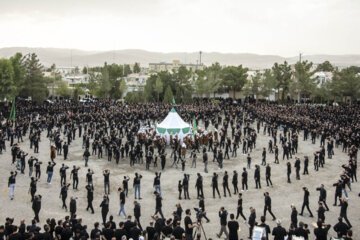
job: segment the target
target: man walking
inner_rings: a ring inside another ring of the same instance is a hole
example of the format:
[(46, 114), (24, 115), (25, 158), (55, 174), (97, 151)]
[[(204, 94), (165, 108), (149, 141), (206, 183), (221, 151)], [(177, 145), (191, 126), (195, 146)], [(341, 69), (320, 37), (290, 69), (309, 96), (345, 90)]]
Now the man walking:
[(161, 197), (162, 195), (161, 189), (160, 182), (161, 173), (155, 172), (155, 176), (153, 185), (155, 189), (155, 191), (157, 191), (160, 195)]
[(141, 208), (140, 204), (136, 201), (134, 201), (134, 216), (137, 222), (140, 229), (142, 230), (142, 227), (140, 223), (141, 209)]
[(119, 188), (118, 190), (120, 193), (120, 210), (118, 211), (118, 215), (119, 217), (122, 212), (124, 216), (124, 218), (125, 220), (127, 216), (125, 210), (124, 205), (125, 207), (125, 204), (126, 196), (123, 188)]
[(310, 217), (313, 217), (313, 215), (309, 207), (309, 196), (310, 194), (307, 188), (305, 187), (303, 187), (304, 195), (302, 209), (300, 214), (298, 215), (302, 216), (303, 214), (304, 208), (306, 207), (310, 214)]
[(264, 193), (265, 199), (264, 212), (263, 216), (264, 215), (265, 218), (266, 216), (266, 212), (268, 211), (271, 215), (274, 218), (272, 219), (273, 221), (277, 219), (276, 218), (274, 214), (272, 213), (271, 208), (271, 199), (268, 192), (266, 192)]
[(155, 212), (153, 216), (154, 216), (158, 213), (160, 213), (160, 214), (163, 220), (164, 218), (162, 211), (162, 198), (159, 193), (155, 191), (154, 194), (156, 197), (156, 201)]
[(219, 211), (220, 223), (221, 224), (220, 233), (218, 234), (217, 235), (218, 238), (221, 238), (222, 233), (225, 233), (226, 237), (226, 239), (229, 239), (229, 235), (226, 227), (227, 225), (227, 216), (228, 214), (224, 207), (221, 207)]
[(17, 171), (13, 172), (12, 170), (10, 173), (10, 176), (8, 182), (8, 186), (10, 189), (10, 197), (12, 201), (14, 197), (14, 194), (16, 182)]

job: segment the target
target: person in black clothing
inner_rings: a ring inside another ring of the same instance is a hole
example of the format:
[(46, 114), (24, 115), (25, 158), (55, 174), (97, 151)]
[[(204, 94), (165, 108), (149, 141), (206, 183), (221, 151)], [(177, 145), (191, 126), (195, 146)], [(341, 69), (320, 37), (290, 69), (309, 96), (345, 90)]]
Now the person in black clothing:
[(115, 236), (116, 240), (121, 240), (123, 236), (126, 236), (126, 231), (124, 227), (124, 222), (120, 222), (119, 224), (119, 228), (116, 229), (114, 233), (114, 238)]
[(239, 193), (238, 196), (237, 211), (236, 221), (238, 218), (240, 214), (246, 223), (246, 218), (243, 213), (243, 209), (242, 204), (243, 200), (242, 197), (242, 193)]
[(318, 215), (318, 221), (321, 220), (323, 222), (325, 222), (325, 208), (323, 206), (322, 202), (318, 202), (318, 211), (317, 209)]
[(181, 200), (182, 199), (181, 196), (183, 187), (182, 182), (183, 181), (179, 180), (178, 185), (178, 189), (179, 195), (178, 199)]
[(329, 230), (331, 227), (331, 225), (329, 224), (323, 224), (323, 222), (322, 221), (318, 221), (317, 224), (317, 228), (314, 229), (314, 233), (316, 237), (317, 240), (321, 240), (325, 239), (325, 240), (327, 239), (327, 235)]
[(266, 164), (266, 148), (263, 148), (262, 157), (262, 161), (261, 165), (265, 166)]
[(295, 206), (292, 204), (291, 207), (291, 211), (292, 209), (291, 214), (291, 224), (296, 228), (297, 228), (297, 224), (298, 220), (297, 217), (298, 213)]
[(184, 193), (184, 199), (189, 199), (190, 201), (189, 192), (189, 181), (190, 175), (188, 174), (184, 174), (184, 177), (182, 182)]
[(201, 197), (200, 196), (204, 198), (203, 187), (203, 179), (201, 175), (199, 174), (201, 173), (197, 173), (197, 178), (196, 182), (195, 187), (197, 190), (197, 198)]
[(309, 228), (308, 230), (308, 225), (303, 223), (304, 222), (299, 222), (299, 228), (296, 228), (295, 231), (295, 235), (299, 237), (303, 237), (306, 240), (310, 239), (308, 237), (308, 236), (310, 233)]
[(40, 222), (39, 215), (39, 213), (41, 209), (41, 202), (42, 196), (37, 194), (35, 194), (33, 203), (32, 204), (32, 208), (33, 210), (35, 215), (34, 220), (36, 220), (36, 222)]
[(339, 197), (339, 202), (342, 196), (342, 184), (341, 180), (338, 180), (338, 182), (333, 184), (334, 187), (336, 187), (335, 192), (335, 200), (333, 206), (336, 206), (337, 204), (337, 200)]
[(338, 223), (336, 223), (333, 227), (334, 230), (337, 234), (337, 236), (339, 239), (345, 236), (346, 236), (347, 232), (350, 228), (348, 225), (343, 222), (343, 218), (341, 217), (338, 218)]
[(128, 176), (124, 176), (124, 179), (122, 183), (123, 187), (126, 197), (127, 197), (128, 193), (128, 183), (130, 179), (130, 177)]
[(90, 234), (90, 239), (96, 239), (98, 235), (98, 239), (100, 239), (100, 235), (102, 235), (102, 233), (100, 229), (99, 228), (99, 224), (100, 223), (96, 222), (94, 224), (94, 230), (93, 228)]
[(53, 172), (54, 166), (57, 164), (53, 161), (49, 162), (48, 163), (48, 164), (46, 172), (48, 174), (47, 183), (50, 184), (51, 184), (52, 176), (53, 176)]
[(226, 197), (226, 190), (228, 191), (230, 198), (231, 196), (231, 195), (228, 184), (228, 180), (229, 176), (226, 170), (223, 177), (223, 181), (222, 186), (223, 184), (224, 197)]
[(141, 208), (140, 204), (136, 201), (134, 201), (134, 216), (137, 223), (140, 229), (142, 230), (142, 227), (140, 221), (141, 212)]
[(277, 145), (273, 146), (275, 147), (275, 154), (274, 152), (275, 159), (274, 163), (279, 164), (279, 157), (278, 159), (279, 154), (279, 150)]
[(34, 200), (35, 194), (37, 190), (37, 178), (35, 177), (31, 177), (31, 181), (28, 193), (31, 194), (31, 202), (35, 201)]
[(281, 220), (277, 220), (277, 227), (274, 227), (272, 231), (272, 235), (274, 236), (274, 240), (284, 240), (284, 238), (285, 238), (287, 234), (286, 229), (281, 226)]
[(304, 168), (303, 175), (309, 175), (308, 168), (309, 163), (309, 159), (308, 156), (305, 156), (304, 159)]
[(190, 209), (185, 210), (186, 216), (184, 219), (185, 231), (186, 240), (192, 240), (193, 238), (193, 230), (194, 228), (198, 228), (198, 225), (192, 222), (191, 217), (191, 213)]
[(183, 234), (185, 234), (185, 230), (179, 225), (182, 224), (178, 221), (175, 223), (176, 225), (173, 230), (173, 233), (172, 233), (175, 239), (182, 239)]
[(80, 168), (81, 167), (77, 166), (74, 165), (70, 175), (70, 180), (72, 177), (73, 181), (73, 189), (76, 189), (77, 191), (78, 187), (78, 183), (79, 181), (78, 176), (78, 172)]
[(340, 199), (340, 207), (341, 205), (340, 213), (340, 217), (342, 217), (346, 222), (350, 229), (351, 227), (352, 229), (352, 226), (350, 222), (347, 217), (347, 212), (348, 204), (347, 199), (343, 197), (343, 198)]
[(250, 207), (250, 213), (251, 211), (248, 222), (249, 226), (249, 237), (247, 238), (252, 239), (253, 228), (254, 228), (256, 221), (256, 210), (254, 208)]
[(105, 225), (108, 212), (109, 212), (109, 199), (107, 195), (104, 195), (103, 200), (100, 205), (101, 209), (102, 218), (103, 220), (103, 224)]
[(271, 187), (272, 186), (271, 175), (271, 168), (269, 164), (269, 162), (266, 166), (266, 175), (265, 173), (266, 177), (266, 182), (268, 187), (270, 183)]
[(290, 177), (291, 175), (291, 163), (289, 162), (287, 162), (286, 166), (287, 164), (287, 182), (290, 183), (291, 183)]
[(36, 160), (34, 165), (35, 167), (35, 174), (36, 178), (40, 179), (41, 175), (41, 166), (42, 162), (37, 160)]
[(70, 199), (70, 205), (69, 203), (70, 207), (70, 212), (72, 218), (76, 214), (77, 208), (76, 198), (72, 197)]
[(33, 167), (34, 161), (37, 159), (35, 158), (32, 156), (31, 156), (28, 161), (29, 171), (29, 177), (31, 177), (33, 172)]
[(110, 195), (110, 171), (109, 169), (105, 169), (103, 172), (104, 180), (104, 189), (105, 195)]
[(310, 214), (310, 217), (313, 217), (313, 215), (309, 207), (309, 196), (310, 194), (307, 188), (305, 187), (303, 187), (304, 195), (302, 209), (300, 214), (298, 215), (302, 216), (303, 214), (304, 208), (306, 207)]
[(265, 192), (264, 194), (265, 198), (264, 213), (264, 217), (266, 217), (266, 213), (267, 211), (272, 215), (273, 219), (272, 219), (273, 221), (277, 219), (276, 218), (274, 214), (272, 213), (271, 208), (271, 199), (268, 192)]
[(260, 221), (261, 219), (261, 224), (257, 226), (264, 228), (265, 230), (266, 235), (266, 239), (264, 240), (268, 240), (269, 239), (269, 235), (271, 232), (269, 225), (268, 226), (265, 222), (265, 216), (261, 216)]
[(261, 190), (260, 175), (260, 167), (259, 165), (255, 165), (254, 178), (256, 186), (256, 189), (260, 188)]
[(164, 218), (162, 211), (162, 198), (158, 192), (156, 191), (154, 191), (154, 195), (156, 196), (156, 201), (155, 212), (153, 216), (154, 216), (158, 213), (160, 213), (160, 214), (163, 220)]
[(204, 199), (201, 197), (199, 197), (199, 207), (202, 211), (203, 212), (203, 216), (207, 221), (207, 223), (211, 221), (207, 218), (206, 214), (205, 205)]
[(299, 180), (300, 180), (300, 165), (301, 163), (299, 158), (297, 156), (296, 159), (294, 166), (296, 170), (296, 179)]
[(102, 233), (102, 234), (106, 240), (112, 239), (114, 235), (114, 231), (111, 229), (111, 225), (109, 222), (105, 224), (105, 228), (103, 228)]
[(133, 181), (133, 185), (134, 189), (135, 199), (137, 199), (136, 193), (138, 193), (138, 198), (139, 200), (143, 199), (141, 197), (141, 191), (140, 193), (141, 185), (141, 181), (142, 175), (141, 175), (137, 173), (135, 173), (135, 177)]
[(318, 191), (320, 191), (319, 200), (319, 201), (323, 203), (326, 208), (327, 211), (329, 211), (329, 209), (326, 203), (327, 192), (326, 191), (323, 184), (321, 184), (321, 186), (315, 189)]
[(244, 191), (244, 187), (246, 187), (246, 190), (248, 190), (248, 186), (247, 182), (248, 178), (248, 174), (245, 167), (243, 168), (242, 177), (242, 191)]
[(88, 173), (86, 175), (86, 180), (88, 185), (91, 184), (93, 184), (93, 177), (94, 171), (89, 168), (88, 171)]
[(67, 143), (68, 142), (64, 142), (63, 146), (64, 160), (67, 160), (67, 158), (69, 147)]
[(89, 166), (88, 165), (88, 162), (90, 155), (89, 149), (87, 147), (86, 150), (85, 150), (83, 155), (85, 163), (85, 167)]
[(10, 176), (8, 180), (8, 186), (10, 189), (10, 197), (12, 201), (14, 197), (14, 194), (16, 182), (17, 171), (11, 171), (10, 174)]
[(64, 209), (64, 207), (67, 212), (67, 208), (66, 201), (68, 189), (70, 185), (70, 184), (63, 183), (63, 185), (60, 192), (59, 198), (63, 199), (62, 200), (63, 206), (62, 204), (62, 209)]
[(234, 188), (234, 194), (235, 194), (239, 193), (238, 186), (238, 174), (236, 170), (234, 170), (233, 173), (232, 183)]
[(92, 184), (90, 184), (86, 186), (87, 194), (87, 198), (88, 204), (86, 209), (88, 212), (89, 208), (92, 210), (92, 214), (94, 214), (94, 211), (92, 203), (93, 199), (93, 197), (94, 189)]
[(70, 167), (66, 166), (64, 165), (66, 164), (62, 164), (62, 166), (59, 171), (60, 173), (61, 180), (60, 181), (61, 186), (63, 186), (63, 184), (66, 184), (66, 170)]
[(229, 233), (229, 240), (238, 240), (238, 236), (239, 224), (235, 219), (235, 218), (234, 214), (230, 214), (230, 220), (227, 225), (228, 225)]
[(215, 190), (217, 191), (219, 198), (221, 198), (218, 187), (218, 175), (214, 172), (213, 174), (212, 181), (211, 185), (213, 190), (213, 198), (215, 198)]

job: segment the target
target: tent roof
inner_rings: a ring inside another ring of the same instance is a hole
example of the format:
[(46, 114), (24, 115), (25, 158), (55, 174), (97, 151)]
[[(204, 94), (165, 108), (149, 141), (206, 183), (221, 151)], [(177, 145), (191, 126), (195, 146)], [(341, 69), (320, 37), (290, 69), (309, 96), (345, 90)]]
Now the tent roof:
[(182, 119), (178, 114), (174, 108), (173, 107), (167, 116), (161, 123), (157, 125), (157, 128), (173, 129), (177, 129), (179, 128), (181, 129), (190, 127), (190, 125), (182, 120)]

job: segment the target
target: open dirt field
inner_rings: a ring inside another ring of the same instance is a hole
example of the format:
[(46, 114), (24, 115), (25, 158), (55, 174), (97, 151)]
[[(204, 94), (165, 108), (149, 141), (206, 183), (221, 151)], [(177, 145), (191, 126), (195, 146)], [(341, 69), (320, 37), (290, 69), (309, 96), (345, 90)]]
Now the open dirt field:
[[(83, 219), (83, 223), (88, 225), (88, 231), (90, 232), (95, 221), (101, 222), (101, 212), (99, 207), (104, 191), (102, 170), (106, 168), (111, 169), (110, 183), (111, 189), (109, 215), (113, 215), (116, 222), (124, 221), (124, 217), (118, 217), (117, 212), (119, 208), (119, 195), (117, 190), (121, 183), (124, 175), (130, 175), (129, 193), (125, 207), (127, 214), (133, 215), (133, 204), (134, 196), (132, 182), (135, 172), (142, 174), (141, 189), (142, 200), (140, 200), (142, 213), (141, 222), (143, 227), (147, 227), (155, 210), (155, 203), (153, 181), (155, 171), (160, 171), (160, 163), (157, 169), (152, 166), (150, 171), (145, 171), (145, 164), (130, 167), (128, 158), (122, 161), (117, 166), (115, 162), (108, 162), (106, 156), (102, 159), (92, 156), (89, 161), (89, 167), (95, 171), (94, 180), (95, 191), (93, 204), (95, 208), (95, 214), (85, 211), (87, 205), (85, 185), (85, 176), (87, 171), (82, 158), (83, 150), (81, 146), (82, 139), (77, 137), (69, 148), (69, 158), (65, 162), (62, 156), (57, 156), (53, 179), (51, 185), (46, 184), (46, 169), (47, 163), (50, 159), (50, 145), (45, 132), (42, 132), (39, 154), (34, 154), (33, 149), (29, 149), (29, 141), (27, 137), (19, 146), (29, 154), (26, 160), (32, 155), (37, 157), (42, 163), (42, 175), (38, 187), (38, 191), (43, 197), (40, 215), (41, 224), (44, 224), (46, 218), (60, 219), (70, 214), (61, 208), (62, 204), (59, 198), (60, 188), (59, 168), (63, 162), (71, 168), (67, 172), (69, 182), (70, 171), (73, 165), (81, 166), (79, 173), (79, 190), (75, 191), (70, 188), (68, 195), (68, 203), (71, 195), (77, 197), (77, 215)], [(322, 182), (327, 190), (327, 203), (331, 210), (326, 213), (326, 222), (333, 226), (337, 221), (340, 211), (340, 207), (333, 207), (335, 188), (331, 185), (337, 181), (342, 165), (348, 160), (346, 153), (342, 153), (341, 148), (335, 148), (335, 156), (331, 159), (326, 159), (326, 165), (317, 172), (313, 171), (312, 152), (319, 150), (319, 139), (314, 146), (310, 140), (304, 142), (301, 133), (299, 137), (299, 146), (297, 156), (301, 158), (303, 168), (303, 155), (310, 155), (309, 175), (301, 176), (301, 180), (295, 180), (295, 168), (292, 172), (292, 184), (287, 184), (286, 179), (286, 160), (282, 162), (282, 150), (280, 149), (280, 164), (274, 164), (274, 155), (267, 153), (267, 161), (272, 165), (272, 180), (274, 187), (267, 187), (265, 179), (265, 168), (261, 166), (261, 178), (262, 189), (256, 190), (253, 178), (255, 164), (261, 164), (261, 158), (262, 148), (267, 146), (270, 137), (263, 135), (261, 128), (257, 141), (257, 147), (252, 153), (252, 167), (249, 171), (249, 191), (243, 193), (243, 204), (244, 214), (248, 218), (251, 206), (256, 209), (258, 223), (263, 212), (264, 202), (263, 192), (269, 191), (272, 201), (272, 212), (283, 222), (282, 226), (288, 229), (290, 224), (291, 204), (294, 203), (300, 213), (303, 196), (302, 186), (308, 186), (310, 193), (310, 206), (315, 218), (310, 218), (306, 209), (304, 216), (299, 216), (298, 220), (309, 224), (311, 233), (310, 239), (314, 239), (312, 222), (316, 221), (316, 212), (319, 193), (316, 189)], [(166, 171), (162, 173), (161, 182), (163, 197), (163, 212), (166, 217), (172, 217), (171, 213), (176, 210), (175, 203), (181, 203), (183, 210), (191, 207), (193, 220), (195, 220), (195, 213), (192, 207), (198, 207), (195, 185), (196, 173), (200, 172), (204, 178), (204, 191), (207, 216), (212, 222), (203, 224), (207, 237), (215, 238), (220, 229), (220, 221), (218, 215), (218, 211), (222, 205), (231, 213), (236, 214), (237, 196), (222, 197), (221, 200), (212, 198), (211, 177), (214, 171), (219, 174), (219, 190), (223, 196), (221, 184), (223, 173), (226, 169), (230, 175), (230, 188), (232, 192), (231, 177), (235, 168), (241, 176), (242, 168), (246, 166), (246, 156), (240, 153), (240, 148), (236, 159), (224, 160), (224, 166), (221, 171), (216, 164), (212, 162), (212, 153), (209, 154), (209, 173), (205, 174), (202, 161), (198, 157), (197, 168), (190, 168), (191, 160), (187, 162), (185, 172), (191, 175), (189, 188), (191, 200), (178, 200), (177, 182), (184, 177), (179, 164), (179, 169), (170, 168), (172, 161), (168, 154)], [(7, 141), (7, 151), (0, 155), (2, 166), (0, 170), (1, 185), (0, 190), (0, 200), (2, 204), (0, 216), (3, 224), (6, 217), (14, 217), (17, 225), (23, 217), (29, 225), (34, 215), (31, 207), (30, 196), (28, 192), (30, 182), (27, 166), (24, 175), (18, 173), (14, 200), (10, 202), (9, 191), (7, 184), (10, 171), (16, 169), (11, 163), (11, 153), (9, 143)], [(354, 239), (360, 239), (360, 207), (358, 194), (360, 190), (359, 183), (353, 183), (349, 198), (348, 217), (353, 226), (354, 234)], [(239, 217), (240, 238), (248, 238), (248, 227)], [(271, 221), (271, 216), (267, 215), (267, 223), (272, 228), (276, 226), (275, 222)], [(337, 236), (332, 228), (328, 235)], [(295, 157), (290, 160), (293, 166)], [(187, 151), (187, 158), (191, 152)]]

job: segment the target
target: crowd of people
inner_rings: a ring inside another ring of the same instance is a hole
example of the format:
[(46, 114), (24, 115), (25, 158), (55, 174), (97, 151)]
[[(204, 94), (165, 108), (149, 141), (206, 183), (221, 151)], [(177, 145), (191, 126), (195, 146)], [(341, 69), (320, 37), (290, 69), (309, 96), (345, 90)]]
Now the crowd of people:
[[(205, 208), (204, 181), (200, 171), (195, 180), (195, 186), (199, 203), (195, 218), (191, 219), (191, 209), (185, 209), (186, 218), (182, 219), (182, 209), (180, 203), (170, 218), (165, 218), (162, 208), (161, 172), (167, 168), (180, 166), (184, 176), (178, 183), (179, 200), (189, 200), (190, 175), (186, 174), (186, 167), (195, 168), (201, 163), (204, 167), (204, 173), (208, 173), (208, 164), (216, 164), (222, 169), (224, 160), (237, 157), (238, 151), (246, 155), (247, 167), (243, 168), (241, 173), (234, 169), (232, 173), (225, 171), (222, 177), (223, 197), (237, 195), (237, 214), (229, 214), (223, 206), (219, 209), (220, 226), (219, 239), (223, 234), (229, 240), (238, 239), (239, 217), (240, 215), (249, 227), (249, 239), (253, 236), (254, 228), (259, 227), (263, 229), (267, 240), (272, 234), (275, 240), (295, 236), (311, 239), (308, 225), (297, 220), (297, 215), (303, 215), (306, 206), (310, 218), (314, 217), (309, 205), (309, 189), (303, 187), (304, 197), (301, 213), (298, 213), (295, 206), (291, 206), (291, 226), (286, 230), (272, 211), (271, 198), (269, 192), (264, 192), (264, 210), (259, 222), (256, 221), (256, 208), (251, 208), (249, 218), (244, 217), (242, 203), (242, 193), (248, 190), (249, 169), (252, 169), (252, 152), (256, 148), (257, 138), (260, 133), (269, 138), (268, 147), (262, 149), (261, 166), (255, 163), (254, 178), (254, 187), (261, 190), (261, 168), (264, 168), (266, 182), (267, 186), (272, 186), (270, 161), (279, 164), (279, 159), (287, 162), (287, 183), (292, 184), (292, 169), (295, 168), (295, 180), (300, 180), (301, 176), (309, 174), (309, 164), (313, 160), (314, 171), (321, 171), (327, 160), (334, 156), (334, 150), (339, 148), (348, 155), (347, 164), (343, 164), (335, 186), (334, 207), (339, 203), (340, 211), (338, 222), (332, 227), (339, 238), (352, 239), (352, 226), (347, 216), (348, 200), (351, 189), (351, 184), (357, 182), (357, 153), (360, 142), (360, 105), (334, 106), (287, 105), (260, 103), (239, 105), (227, 100), (213, 101), (205, 99), (196, 99), (193, 104), (175, 106), (180, 116), (189, 123), (195, 119), (198, 125), (202, 124), (203, 128), (183, 140), (172, 137), (169, 147), (160, 134), (138, 133), (141, 127), (154, 125), (165, 117), (172, 106), (161, 104), (134, 104), (130, 105), (109, 100), (100, 100), (90, 103), (63, 102), (39, 105), (23, 102), (17, 103), (15, 121), (6, 120), (10, 112), (10, 106), (1, 106), (0, 153), (11, 154), (11, 163), (14, 167), (9, 176), (10, 200), (14, 199), (17, 173), (29, 175), (29, 192), (35, 217), (28, 226), (23, 219), (17, 226), (12, 218), (8, 217), (4, 226), (0, 226), (0, 234), (9, 239), (114, 239), (158, 239), (166, 236), (175, 239), (198, 239), (203, 238), (201, 223), (203, 219), (207, 220)], [(65, 162), (68, 158), (73, 143), (76, 138), (82, 138), (84, 167), (88, 168), (86, 176), (87, 209), (94, 213), (94, 187), (93, 176), (95, 172), (91, 167), (93, 158), (104, 159), (117, 164), (127, 160), (131, 167), (145, 169), (157, 168), (157, 162), (160, 161), (160, 169), (155, 173), (154, 182), (156, 205), (153, 220), (146, 229), (141, 226), (141, 174), (136, 173), (133, 178), (134, 200), (134, 219), (124, 211), (128, 196), (130, 176), (125, 176), (118, 190), (120, 197), (120, 208), (118, 215), (123, 214), (127, 220), (116, 225), (112, 215), (108, 217), (109, 209), (110, 179), (111, 169), (102, 170), (104, 181), (104, 196), (99, 208), (102, 215), (102, 228), (97, 221), (89, 235), (87, 228), (76, 214), (77, 204), (76, 198), (70, 197), (69, 208), (70, 215), (63, 220), (47, 219), (41, 228), (39, 215), (43, 196), (37, 193), (37, 183), (41, 176), (41, 168), (46, 168), (47, 184), (52, 184), (52, 177), (58, 165), (60, 176), (60, 197), (62, 201), (62, 208), (68, 210), (67, 201), (69, 188), (78, 189), (80, 166), (69, 167)], [(330, 210), (326, 202), (327, 194), (324, 185), (320, 185), (316, 225), (313, 234), (317, 240), (327, 239), (327, 233), (332, 226), (325, 221), (325, 213)], [(317, 151), (311, 156), (305, 156), (303, 160), (296, 156), (300, 142), (300, 135), (304, 135), (302, 141), (311, 141)], [(50, 154), (47, 166), (37, 159), (35, 155), (42, 151), (39, 147), (39, 142), (50, 141)], [(218, 173), (213, 173), (211, 184), (213, 198), (221, 198)], [(278, 226), (271, 230), (266, 221), (267, 211)], [(23, 151), (24, 140), (35, 153)], [(72, 184), (67, 180), (67, 171), (71, 171), (70, 176)], [(314, 144), (320, 140), (319, 148)], [(329, 173), (336, 177), (339, 173)], [(168, 158), (172, 164), (166, 164)], [(288, 161), (294, 157), (294, 162)], [(232, 190), (229, 188), (231, 180)], [(240, 192), (238, 186), (241, 182)]]

